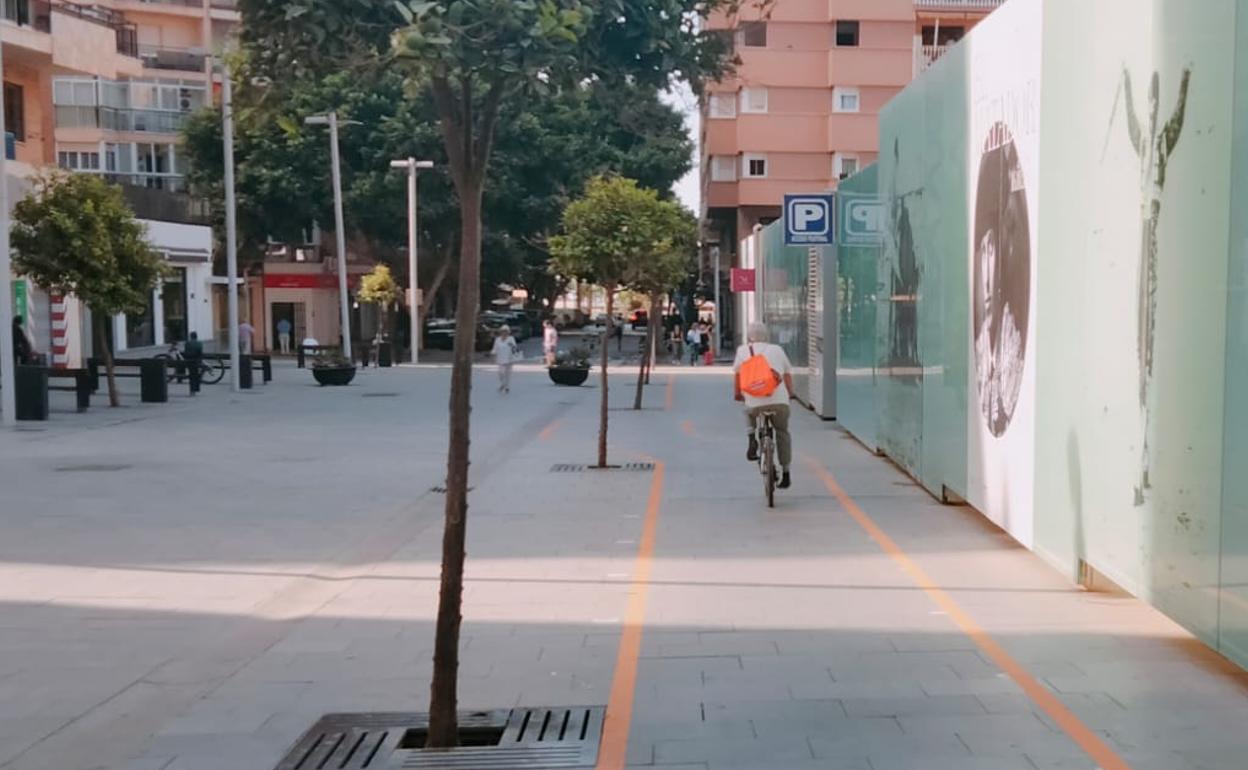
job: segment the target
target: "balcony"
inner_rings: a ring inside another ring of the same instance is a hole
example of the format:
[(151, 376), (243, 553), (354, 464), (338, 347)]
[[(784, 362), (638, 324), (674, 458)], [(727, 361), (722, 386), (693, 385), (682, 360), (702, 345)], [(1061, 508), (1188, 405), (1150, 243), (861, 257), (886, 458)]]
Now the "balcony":
[(982, 12), (986, 13), (996, 9), (1003, 4), (1006, 0), (914, 0), (915, 10), (926, 11)]
[(191, 112), (88, 106), (56, 105), (55, 110), (55, 127), (60, 128), (96, 128), (111, 131), (122, 132), (178, 134), (190, 116)]
[(123, 15), (114, 11), (96, 6), (79, 5), (75, 3), (64, 2), (56, 6), (55, 11), (113, 29), (115, 35), (117, 53), (134, 58), (138, 57), (137, 29), (134, 25), (126, 22)]
[(151, 220), (198, 225), (212, 225), (212, 210), (207, 201), (176, 190), (171, 177), (156, 177), (138, 174), (130, 175), (106, 174), (105, 178), (118, 185), (125, 199), (137, 218)]

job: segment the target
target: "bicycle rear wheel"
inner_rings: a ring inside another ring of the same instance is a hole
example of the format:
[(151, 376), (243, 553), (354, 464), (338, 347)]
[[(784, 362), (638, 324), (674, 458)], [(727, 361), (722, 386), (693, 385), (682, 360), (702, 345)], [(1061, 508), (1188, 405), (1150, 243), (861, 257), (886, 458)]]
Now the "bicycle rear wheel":
[(225, 366), (220, 360), (214, 359), (201, 359), (201, 382), (207, 384), (215, 384), (221, 381), (225, 372)]

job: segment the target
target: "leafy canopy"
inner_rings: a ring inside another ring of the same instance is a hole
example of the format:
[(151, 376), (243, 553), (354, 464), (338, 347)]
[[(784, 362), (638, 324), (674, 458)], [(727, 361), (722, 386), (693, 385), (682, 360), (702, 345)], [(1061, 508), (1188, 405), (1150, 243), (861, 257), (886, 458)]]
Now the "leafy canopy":
[(392, 275), (390, 268), (383, 264), (377, 264), (371, 272), (362, 277), (357, 294), (358, 299), (363, 302), (387, 306), (394, 303), (400, 295), (400, 290)]
[(117, 188), (96, 175), (48, 171), (36, 178), (34, 189), (14, 207), (11, 236), (16, 270), (47, 290), (74, 295), (102, 314), (141, 313), (148, 304), (152, 290), (164, 272), (163, 262), (147, 241), (145, 227), (137, 221)]
[(567, 206), (563, 219), (564, 233), (550, 238), (553, 269), (564, 275), (610, 287), (645, 283), (645, 290), (662, 291), (678, 278), (676, 265), (687, 253), (683, 249), (688, 237), (689, 216), (676, 203), (661, 200), (655, 191), (640, 187), (635, 180), (619, 177), (598, 177), (590, 181), (584, 196)]

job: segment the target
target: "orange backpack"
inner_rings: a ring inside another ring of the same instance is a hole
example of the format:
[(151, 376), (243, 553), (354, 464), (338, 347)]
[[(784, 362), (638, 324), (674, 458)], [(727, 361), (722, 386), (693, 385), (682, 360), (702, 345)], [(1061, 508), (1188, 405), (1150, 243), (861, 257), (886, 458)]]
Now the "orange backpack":
[(775, 392), (781, 381), (780, 377), (772, 368), (767, 358), (761, 354), (755, 354), (752, 345), (748, 347), (751, 355), (741, 366), (737, 374), (741, 392), (754, 397), (763, 398), (770, 396)]

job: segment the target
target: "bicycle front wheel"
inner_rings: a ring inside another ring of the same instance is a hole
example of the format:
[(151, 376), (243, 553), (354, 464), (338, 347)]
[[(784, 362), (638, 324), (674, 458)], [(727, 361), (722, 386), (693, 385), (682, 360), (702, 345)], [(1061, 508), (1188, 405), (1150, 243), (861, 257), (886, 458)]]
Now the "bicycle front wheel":
[(201, 382), (208, 384), (215, 384), (221, 381), (224, 376), (225, 370), (225, 366), (220, 360), (214, 359), (204, 359), (201, 363)]

